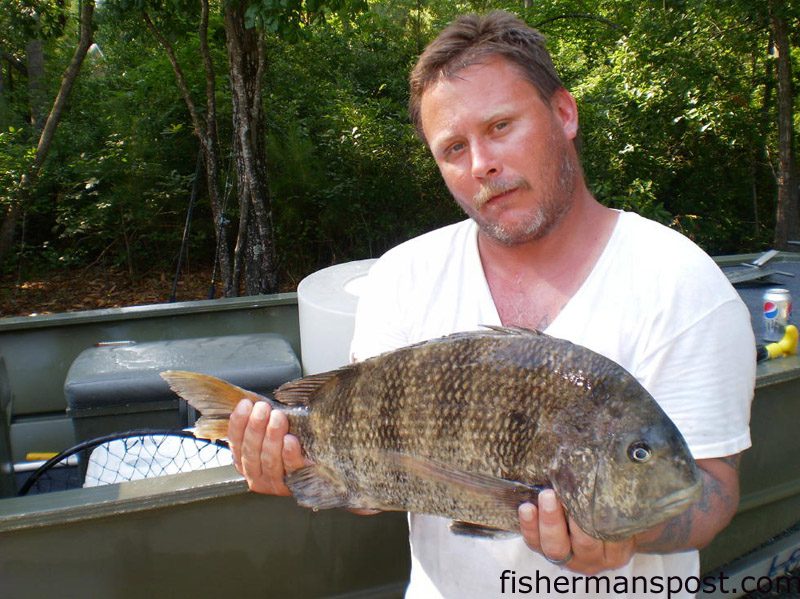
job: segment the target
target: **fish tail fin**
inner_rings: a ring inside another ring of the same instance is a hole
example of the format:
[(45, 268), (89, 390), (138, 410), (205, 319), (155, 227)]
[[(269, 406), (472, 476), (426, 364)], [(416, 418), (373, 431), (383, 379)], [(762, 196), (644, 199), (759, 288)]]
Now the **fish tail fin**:
[(227, 437), (228, 420), (231, 413), (241, 399), (245, 398), (255, 401), (266, 400), (263, 396), (241, 388), (216, 377), (196, 372), (170, 370), (159, 373), (174, 392), (200, 412), (201, 416), (195, 424), (194, 433), (196, 437), (214, 440)]

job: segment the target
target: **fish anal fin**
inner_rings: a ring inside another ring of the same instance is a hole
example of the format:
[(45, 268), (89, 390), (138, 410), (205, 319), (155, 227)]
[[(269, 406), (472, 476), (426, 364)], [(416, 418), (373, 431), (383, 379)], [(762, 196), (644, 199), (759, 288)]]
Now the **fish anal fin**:
[(317, 510), (344, 507), (350, 507), (350, 496), (345, 484), (336, 474), (323, 466), (314, 464), (294, 471), (286, 476), (285, 483), (292, 493), (299, 505)]
[(490, 498), (500, 507), (515, 509), (524, 502), (536, 503), (539, 492), (546, 487), (545, 485), (527, 484), (481, 473), (470, 472), (455, 468), (433, 459), (416, 456), (411, 456), (397, 452), (389, 452), (389, 459), (395, 462), (398, 466), (412, 474), (421, 478), (455, 487), (462, 493), (477, 495)]
[(455, 520), (451, 522), (449, 529), (452, 533), (461, 536), (491, 539), (495, 539), (508, 538), (514, 536), (518, 536), (519, 533), (472, 523)]

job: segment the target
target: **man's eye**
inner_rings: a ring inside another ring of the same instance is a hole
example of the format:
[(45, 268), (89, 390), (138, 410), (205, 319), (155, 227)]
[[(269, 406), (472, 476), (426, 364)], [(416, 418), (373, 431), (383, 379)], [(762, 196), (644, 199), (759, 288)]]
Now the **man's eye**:
[(459, 143), (452, 144), (448, 150), (448, 154), (452, 154), (460, 152), (464, 148), (464, 144), (459, 142)]
[(501, 121), (496, 124), (495, 127), (496, 130), (500, 130), (504, 129), (509, 125), (509, 121)]

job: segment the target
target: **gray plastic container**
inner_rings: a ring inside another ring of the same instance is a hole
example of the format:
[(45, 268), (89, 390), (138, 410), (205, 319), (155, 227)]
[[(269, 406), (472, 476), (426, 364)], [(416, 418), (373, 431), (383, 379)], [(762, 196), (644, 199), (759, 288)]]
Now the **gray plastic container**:
[(288, 341), (284, 337), (274, 334), (247, 334), (138, 343), (132, 342), (101, 344), (84, 350), (71, 365), (64, 386), (68, 414), (72, 419), (77, 442), (124, 431), (143, 428), (178, 429), (188, 424), (184, 405), (158, 374), (168, 369), (197, 371), (218, 377), (266, 396), (283, 383), (301, 376), (300, 364)]

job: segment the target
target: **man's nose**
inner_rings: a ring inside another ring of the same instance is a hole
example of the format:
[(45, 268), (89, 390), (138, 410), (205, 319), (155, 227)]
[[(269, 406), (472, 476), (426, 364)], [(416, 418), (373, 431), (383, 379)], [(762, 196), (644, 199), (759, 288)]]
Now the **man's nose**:
[(471, 167), (473, 177), (481, 179), (498, 175), (501, 171), (501, 165), (496, 153), (488, 143), (479, 142), (471, 144)]

